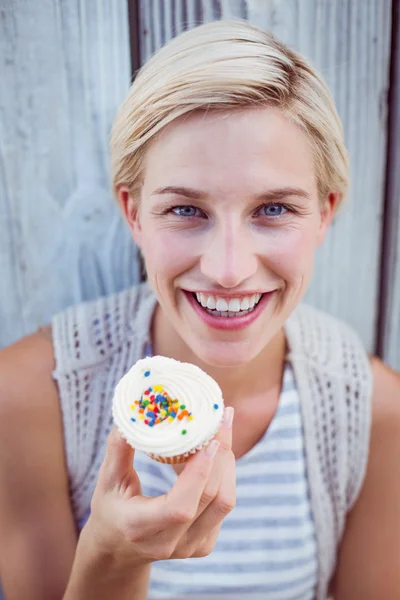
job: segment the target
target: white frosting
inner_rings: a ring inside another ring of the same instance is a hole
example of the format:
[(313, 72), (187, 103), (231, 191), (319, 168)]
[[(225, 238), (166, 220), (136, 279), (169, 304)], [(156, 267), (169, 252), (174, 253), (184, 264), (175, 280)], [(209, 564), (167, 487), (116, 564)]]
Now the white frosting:
[[(223, 416), (224, 404), (221, 390), (215, 380), (195, 365), (180, 362), (160, 355), (139, 360), (117, 384), (113, 401), (113, 416), (116, 425), (129, 444), (141, 451), (164, 457), (170, 457), (188, 453), (200, 447), (214, 436), (218, 429)], [(140, 399), (146, 390), (161, 384), (171, 399), (178, 399), (180, 405), (185, 405), (187, 411), (192, 414), (192, 421), (185, 417), (180, 421), (177, 417), (172, 421), (165, 420), (151, 427), (139, 418), (138, 409), (131, 408), (135, 401)], [(186, 434), (181, 433), (186, 429)], [(132, 418), (137, 419), (133, 423)], [(144, 375), (149, 372), (149, 376)]]

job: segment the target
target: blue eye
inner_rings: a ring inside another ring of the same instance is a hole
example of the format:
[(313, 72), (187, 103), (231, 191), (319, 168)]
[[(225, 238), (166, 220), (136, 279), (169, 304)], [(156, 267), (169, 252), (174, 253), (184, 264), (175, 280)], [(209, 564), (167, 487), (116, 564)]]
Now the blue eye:
[(270, 204), (268, 205), (264, 205), (261, 210), (262, 210), (265, 216), (272, 217), (279, 217), (286, 213), (288, 209), (285, 206), (281, 204)]
[(187, 205), (183, 205), (181, 206), (177, 206), (171, 209), (171, 210), (175, 215), (185, 217), (196, 217), (203, 216), (203, 213), (197, 208), (193, 206)]

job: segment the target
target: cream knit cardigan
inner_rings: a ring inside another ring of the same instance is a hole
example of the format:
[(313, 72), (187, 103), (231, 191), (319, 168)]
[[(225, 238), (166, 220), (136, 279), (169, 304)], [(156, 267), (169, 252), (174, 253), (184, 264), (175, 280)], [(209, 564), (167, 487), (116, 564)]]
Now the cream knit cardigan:
[[(309, 306), (300, 304), (285, 324), (289, 353), (287, 358), (292, 364), (301, 401), (307, 465), (313, 515), (317, 535), (319, 570), (316, 600), (326, 600), (329, 583), (335, 569), (336, 553), (344, 528), (347, 513), (357, 498), (364, 478), (368, 455), (371, 411), (372, 377), (369, 360), (356, 334), (345, 324)], [(56, 364), (54, 376), (58, 384), (63, 418), (66, 460), (69, 474), (71, 499), (76, 521), (82, 519), (89, 508), (99, 469), (104, 456), (107, 437), (112, 426), (111, 401), (114, 387), (123, 374), (144, 354), (156, 300), (145, 283), (123, 292), (91, 302), (74, 306), (55, 316), (52, 325)]]

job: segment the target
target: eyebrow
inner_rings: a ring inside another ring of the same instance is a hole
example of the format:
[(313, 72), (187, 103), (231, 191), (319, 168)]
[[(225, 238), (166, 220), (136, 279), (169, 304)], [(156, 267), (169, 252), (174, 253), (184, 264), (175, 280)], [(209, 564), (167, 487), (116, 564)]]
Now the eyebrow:
[[(268, 201), (275, 200), (280, 200), (288, 197), (289, 196), (297, 196), (309, 199), (310, 195), (303, 189), (295, 187), (286, 187), (282, 188), (270, 189), (256, 196), (258, 200)], [(172, 194), (182, 196), (191, 199), (198, 199), (203, 200), (207, 198), (208, 194), (204, 192), (192, 188), (171, 186), (166, 186), (168, 187), (159, 188), (153, 191), (151, 195), (159, 195)]]

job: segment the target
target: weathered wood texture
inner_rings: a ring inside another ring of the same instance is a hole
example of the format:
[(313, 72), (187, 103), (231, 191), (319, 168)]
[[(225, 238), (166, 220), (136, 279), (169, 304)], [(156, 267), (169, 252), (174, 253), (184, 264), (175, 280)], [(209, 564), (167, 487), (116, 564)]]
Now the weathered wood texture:
[(160, 2), (153, 0), (140, 0), (142, 57), (144, 61), (174, 34), (202, 22), (222, 18), (244, 18), (274, 33), (283, 41), (309, 58), (323, 73), (333, 93), (344, 127), (352, 164), (352, 190), (346, 207), (338, 217), (317, 255), (315, 273), (307, 298), (310, 303), (344, 319), (357, 329), (369, 350), (373, 351), (375, 346), (378, 300), (380, 243), (385, 167), (387, 94), (389, 73), (391, 0), (225, 0), (167, 0)]
[(389, 364), (400, 371), (400, 6), (398, 2), (393, 13), (392, 60), (390, 102), (389, 138), (388, 151), (386, 213), (385, 227), (383, 234), (383, 248), (382, 315), (380, 337), (380, 347), (382, 355)]
[(108, 134), (114, 114), (129, 86), (131, 80), (127, 0), (43, 0), (32, 2), (28, 0), (2, 0), (0, 7), (0, 167), (0, 346), (8, 343), (48, 321), (52, 313), (70, 304), (122, 288), (138, 279), (136, 252), (111, 196), (108, 175)]

